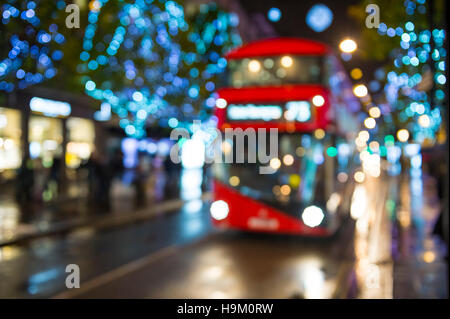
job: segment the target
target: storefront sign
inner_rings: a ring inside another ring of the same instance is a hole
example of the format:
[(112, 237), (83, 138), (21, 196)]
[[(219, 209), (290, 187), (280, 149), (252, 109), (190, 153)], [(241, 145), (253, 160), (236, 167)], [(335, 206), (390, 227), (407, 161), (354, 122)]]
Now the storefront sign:
[(227, 111), (228, 118), (231, 120), (262, 120), (267, 121), (280, 119), (282, 115), (282, 110), (281, 106), (277, 105), (256, 105), (252, 104), (242, 105), (232, 105), (234, 104), (228, 106)]
[(71, 105), (66, 102), (56, 101), (37, 97), (33, 97), (30, 102), (30, 109), (34, 112), (40, 113), (46, 116), (51, 117), (68, 117), (71, 113)]

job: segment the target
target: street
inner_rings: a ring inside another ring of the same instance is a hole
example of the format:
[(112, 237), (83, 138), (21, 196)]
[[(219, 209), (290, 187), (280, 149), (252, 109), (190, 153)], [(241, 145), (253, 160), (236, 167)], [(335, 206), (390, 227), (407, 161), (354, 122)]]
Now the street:
[[(37, 239), (26, 245), (5, 246), (1, 249), (0, 274), (1, 282), (0, 298), (182, 298), (378, 298), (393, 298), (393, 262), (390, 249), (391, 242), (391, 225), (384, 207), (388, 194), (395, 195), (389, 187), (389, 179), (383, 179), (384, 186), (380, 187), (380, 181), (374, 179), (363, 184), (369, 191), (358, 196), (367, 196), (367, 208), (378, 217), (370, 218), (370, 227), (364, 227), (364, 217), (356, 223), (350, 217), (337, 234), (330, 238), (306, 238), (298, 236), (240, 232), (213, 228), (210, 221), (208, 201), (197, 199), (186, 202), (181, 209), (160, 214), (148, 220), (103, 230), (87, 227), (80, 227), (66, 235)], [(65, 267), (69, 264), (79, 264), (81, 275), (81, 289), (67, 289), (65, 285)], [(373, 192), (374, 187), (383, 190), (385, 195)]]
[(344, 266), (346, 261), (345, 250), (349, 243), (344, 240), (338, 243), (310, 242), (292, 238), (230, 233), (212, 234), (190, 245), (179, 247), (170, 247), (107, 275), (87, 283), (87, 288), (65, 296), (84, 298), (198, 298), (291, 298), (303, 296), (310, 298), (331, 298), (337, 287), (339, 268)]
[[(52, 239), (41, 239), (28, 249), (12, 248), (12, 261), (2, 263), (2, 276), (9, 277), (8, 286), (2, 286), (2, 297), (12, 297), (5, 292), (17, 291), (15, 297), (49, 297), (65, 288), (65, 265), (73, 263), (80, 265), (82, 280), (81, 289), (74, 291), (74, 296), (85, 298), (207, 298), (211, 297), (234, 298), (290, 298), (303, 293), (305, 289), (313, 289), (306, 292), (309, 297), (318, 298), (331, 297), (336, 289), (336, 278), (340, 269), (351, 257), (351, 234), (341, 234), (339, 241), (302, 239), (277, 235), (249, 234), (237, 232), (219, 232), (212, 229), (206, 207), (195, 212), (182, 210), (155, 220), (121, 229), (98, 233), (87, 228), (79, 230), (62, 240)], [(28, 279), (22, 276), (28, 272)], [(20, 265), (28, 265), (25, 270)], [(307, 282), (312, 279), (318, 282)]]

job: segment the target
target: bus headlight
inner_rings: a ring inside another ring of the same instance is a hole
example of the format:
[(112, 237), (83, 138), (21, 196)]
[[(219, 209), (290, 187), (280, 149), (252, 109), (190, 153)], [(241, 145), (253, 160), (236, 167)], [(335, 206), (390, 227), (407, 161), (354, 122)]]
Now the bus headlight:
[(324, 105), (325, 104), (325, 100), (323, 96), (319, 95), (317, 95), (313, 97), (312, 102), (316, 107), (320, 107)]
[(301, 217), (305, 225), (309, 226), (309, 227), (313, 228), (319, 225), (323, 220), (325, 216), (321, 208), (320, 208), (316, 206), (309, 206), (304, 209), (304, 210)]
[(219, 201), (216, 201), (211, 204), (210, 211), (212, 217), (217, 220), (221, 220), (225, 219), (228, 215), (229, 211), (229, 207), (227, 203), (226, 202), (222, 200), (217, 200)]

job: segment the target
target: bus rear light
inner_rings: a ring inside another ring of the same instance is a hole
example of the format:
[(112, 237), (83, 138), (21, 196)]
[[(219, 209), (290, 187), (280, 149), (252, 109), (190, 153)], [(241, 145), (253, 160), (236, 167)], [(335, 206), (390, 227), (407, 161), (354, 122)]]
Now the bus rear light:
[(211, 216), (216, 220), (221, 221), (219, 220), (223, 220), (228, 217), (229, 211), (229, 206), (226, 202), (222, 200), (219, 200), (212, 203), (210, 209)]

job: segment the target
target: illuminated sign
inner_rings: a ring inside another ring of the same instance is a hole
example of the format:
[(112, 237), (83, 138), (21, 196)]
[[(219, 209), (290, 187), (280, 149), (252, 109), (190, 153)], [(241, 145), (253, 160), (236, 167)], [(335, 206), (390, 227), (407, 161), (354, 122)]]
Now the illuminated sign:
[(228, 118), (231, 120), (261, 120), (268, 121), (280, 119), (282, 115), (283, 111), (280, 105), (256, 105), (252, 104), (242, 105), (234, 105), (232, 104), (228, 106), (227, 111)]
[(56, 101), (37, 97), (33, 97), (30, 102), (30, 109), (35, 112), (41, 113), (46, 116), (53, 117), (68, 117), (71, 113), (71, 105), (66, 102)]
[(310, 120), (311, 118), (311, 107), (309, 102), (303, 101), (291, 101), (293, 102), (288, 102), (286, 105), (286, 111), (285, 116), (284, 114), (286, 120), (291, 121), (306, 122)]

